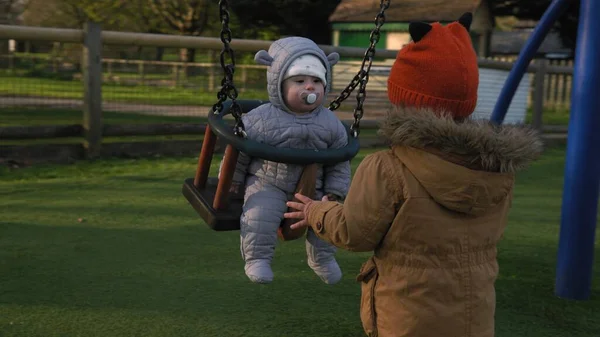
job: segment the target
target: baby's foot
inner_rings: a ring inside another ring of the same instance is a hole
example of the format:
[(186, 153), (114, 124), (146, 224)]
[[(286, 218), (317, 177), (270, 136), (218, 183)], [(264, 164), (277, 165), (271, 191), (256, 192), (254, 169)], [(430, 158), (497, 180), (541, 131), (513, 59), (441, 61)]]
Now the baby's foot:
[(310, 228), (307, 233), (306, 242), (306, 249), (309, 267), (318, 275), (325, 284), (336, 284), (342, 279), (342, 272), (335, 258), (336, 247), (318, 238)]
[(273, 273), (270, 266), (270, 261), (266, 259), (257, 259), (246, 262), (245, 267), (245, 272), (248, 277), (252, 282), (257, 283), (268, 283), (272, 282), (273, 278)]
[(342, 272), (336, 260), (332, 256), (332, 258), (322, 262), (318, 263), (309, 258), (308, 263), (309, 267), (314, 271), (316, 275), (320, 277), (323, 282), (330, 285), (338, 283), (342, 277)]

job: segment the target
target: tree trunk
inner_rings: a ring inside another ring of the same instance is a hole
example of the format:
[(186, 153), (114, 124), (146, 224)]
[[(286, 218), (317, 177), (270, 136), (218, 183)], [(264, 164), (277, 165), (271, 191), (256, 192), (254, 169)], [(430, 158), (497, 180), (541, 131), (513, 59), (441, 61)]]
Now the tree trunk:
[(187, 62), (195, 62), (196, 49), (192, 49), (191, 48), (187, 49)]
[[(187, 63), (191, 63), (195, 62), (195, 60), (196, 50), (191, 48), (182, 48), (180, 51), (180, 60), (183, 62)], [(190, 76), (194, 74), (194, 67), (192, 66), (188, 66), (190, 67), (185, 67), (185, 74), (186, 76)]]
[(180, 50), (180, 61), (183, 62), (194, 62), (195, 60), (195, 58), (196, 50), (191, 48), (183, 48), (181, 49)]

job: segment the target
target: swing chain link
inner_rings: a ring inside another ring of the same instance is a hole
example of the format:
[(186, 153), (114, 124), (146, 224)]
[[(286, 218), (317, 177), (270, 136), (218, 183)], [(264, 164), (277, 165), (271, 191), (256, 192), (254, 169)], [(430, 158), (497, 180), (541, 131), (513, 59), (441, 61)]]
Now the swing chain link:
[[(236, 100), (238, 96), (238, 92), (233, 82), (233, 77), (235, 70), (235, 61), (234, 52), (230, 45), (232, 34), (229, 25), (230, 16), (228, 10), (229, 5), (227, 0), (219, 0), (219, 9), (222, 25), (222, 29), (220, 34), (220, 38), (223, 43), (223, 48), (220, 54), (220, 63), (224, 72), (224, 76), (221, 82), (222, 88), (217, 94), (218, 101), (214, 104), (212, 109), (213, 113), (217, 114), (221, 112), (223, 108), (223, 102), (228, 98), (232, 100), (231, 113), (235, 120), (234, 133), (236, 136), (247, 137), (242, 120), (242, 113), (240, 105)], [(226, 64), (226, 55), (230, 58), (231, 63)]]
[(347, 99), (356, 87), (360, 86), (356, 96), (357, 104), (354, 110), (354, 121), (350, 128), (352, 131), (352, 136), (356, 138), (360, 132), (360, 121), (363, 115), (363, 105), (366, 94), (366, 88), (369, 78), (369, 73), (375, 54), (375, 47), (380, 38), (380, 30), (385, 22), (385, 10), (389, 8), (390, 4), (390, 0), (380, 0), (380, 9), (375, 19), (375, 27), (370, 36), (370, 45), (366, 51), (362, 63), (361, 68), (348, 85), (337, 98), (330, 103), (329, 109), (332, 111), (338, 109), (342, 102)]

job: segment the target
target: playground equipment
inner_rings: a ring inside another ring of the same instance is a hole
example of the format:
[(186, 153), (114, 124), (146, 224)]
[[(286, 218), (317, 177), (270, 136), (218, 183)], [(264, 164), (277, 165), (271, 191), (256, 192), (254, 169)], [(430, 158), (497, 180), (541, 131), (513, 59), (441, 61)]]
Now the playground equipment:
[[(569, 124), (560, 231), (555, 284), (555, 294), (560, 297), (579, 300), (589, 299), (591, 289), (600, 182), (600, 36), (600, 0), (580, 0), (580, 8), (573, 77), (572, 96)], [(502, 123), (509, 105), (527, 66), (555, 21), (575, 1), (569, 0), (554, 0), (546, 11), (527, 42), (510, 73), (499, 97), (491, 118), (492, 123)]]
[[(266, 102), (255, 100), (237, 101), (237, 91), (233, 83), (233, 76), (235, 69), (235, 60), (233, 51), (230, 46), (231, 34), (229, 26), (228, 0), (219, 0), (219, 10), (222, 21), (221, 40), (224, 45), (219, 58), (224, 72), (221, 91), (217, 94), (218, 99), (209, 118), (195, 176), (185, 180), (182, 191), (188, 201), (210, 228), (217, 231), (239, 230), (239, 223), (243, 201), (240, 196), (228, 195), (240, 150), (252, 157), (256, 157), (276, 162), (305, 165), (314, 163), (331, 164), (349, 160), (359, 152), (359, 144), (358, 140), (360, 121), (363, 115), (363, 104), (371, 66), (375, 53), (375, 48), (380, 36), (379, 30), (385, 21), (385, 11), (389, 6), (390, 0), (380, 0), (380, 9), (375, 19), (375, 27), (370, 36), (370, 45), (365, 52), (361, 68), (341, 94), (331, 102), (329, 109), (336, 110), (344, 99), (348, 98), (358, 85), (357, 102), (354, 112), (354, 122), (347, 128), (349, 142), (344, 148), (318, 151), (278, 148), (247, 139), (241, 115)], [(210, 167), (216, 144), (217, 135), (227, 141), (220, 178), (208, 178)], [(280, 228), (280, 237), (285, 240), (292, 240), (299, 237), (298, 233), (288, 229)], [(226, 124), (223, 117), (230, 112), (236, 121), (233, 129)], [(224, 64), (227, 55), (232, 63)], [(289, 226), (289, 221), (283, 221), (282, 226)]]

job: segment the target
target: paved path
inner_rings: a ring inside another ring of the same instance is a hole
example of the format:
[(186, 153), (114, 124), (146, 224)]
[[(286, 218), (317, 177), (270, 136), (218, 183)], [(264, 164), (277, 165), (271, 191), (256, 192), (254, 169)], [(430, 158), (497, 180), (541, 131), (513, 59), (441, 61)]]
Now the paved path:
[[(206, 106), (180, 105), (156, 105), (133, 103), (103, 102), (103, 111), (128, 112), (149, 115), (176, 116), (195, 116), (206, 117), (212, 107)], [(14, 106), (27, 107), (62, 108), (75, 108), (82, 109), (83, 105), (82, 100), (39, 97), (12, 97), (0, 96), (0, 107)], [(355, 101), (352, 97), (339, 108), (347, 110), (345, 111), (336, 111), (336, 115), (343, 120), (353, 119), (353, 115), (352, 111)], [(362, 120), (374, 120), (383, 116), (383, 111), (379, 111), (375, 114), (367, 110)]]

